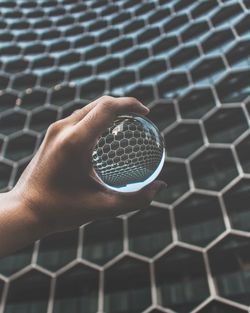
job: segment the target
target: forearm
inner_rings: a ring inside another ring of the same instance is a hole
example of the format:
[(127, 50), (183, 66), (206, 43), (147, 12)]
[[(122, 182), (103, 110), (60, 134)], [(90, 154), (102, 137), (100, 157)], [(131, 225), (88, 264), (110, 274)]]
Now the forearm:
[(0, 257), (4, 256), (21, 248), (31, 243), (44, 236), (46, 233), (40, 222), (30, 209), (26, 207), (19, 197), (13, 192), (9, 192), (7, 193), (0, 193)]

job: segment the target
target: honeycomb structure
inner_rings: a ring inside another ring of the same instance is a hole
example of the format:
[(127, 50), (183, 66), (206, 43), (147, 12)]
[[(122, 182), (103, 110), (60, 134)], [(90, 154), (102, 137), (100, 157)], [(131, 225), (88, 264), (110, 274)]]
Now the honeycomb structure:
[(3, 192), (11, 189), (39, 146), (49, 125), (56, 120), (66, 116), (103, 94), (134, 96), (150, 107), (149, 117), (157, 124), (165, 139), (167, 157), (161, 176), (168, 184), (147, 209), (101, 222), (94, 222), (73, 231), (53, 235), (0, 260), (0, 313), (28, 312), (45, 313), (172, 313), (250, 313), (250, 131), (250, 0), (12, 0), (0, 0), (0, 188)]
[(96, 173), (103, 183), (118, 191), (136, 191), (145, 186), (145, 181), (153, 180), (158, 176), (157, 173), (165, 160), (164, 153), (164, 145), (163, 140), (156, 127), (150, 121), (143, 117), (134, 114), (119, 116), (107, 130), (102, 135), (99, 139), (93, 151), (93, 165)]

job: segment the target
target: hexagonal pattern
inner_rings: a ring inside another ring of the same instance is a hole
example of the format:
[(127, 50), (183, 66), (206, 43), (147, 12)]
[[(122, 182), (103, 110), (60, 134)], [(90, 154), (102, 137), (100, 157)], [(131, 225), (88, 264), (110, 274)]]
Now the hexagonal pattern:
[[(118, 96), (134, 96), (150, 107), (149, 118), (155, 122), (165, 138), (167, 158), (160, 177), (169, 185), (159, 192), (149, 208), (129, 215), (93, 223), (76, 230), (51, 236), (0, 260), (0, 313), (28, 312), (49, 313), (140, 313), (247, 313), (250, 309), (249, 297), (250, 171), (250, 134), (250, 0), (212, 0), (205, 1), (187, 0), (52, 0), (0, 0), (0, 191), (7, 191), (13, 186), (27, 165), (42, 139), (49, 124), (72, 113), (103, 94)], [(121, 148), (134, 155), (130, 148), (131, 130), (121, 142)], [(106, 146), (103, 159), (115, 158), (114, 147)], [(129, 160), (125, 154), (123, 162)]]

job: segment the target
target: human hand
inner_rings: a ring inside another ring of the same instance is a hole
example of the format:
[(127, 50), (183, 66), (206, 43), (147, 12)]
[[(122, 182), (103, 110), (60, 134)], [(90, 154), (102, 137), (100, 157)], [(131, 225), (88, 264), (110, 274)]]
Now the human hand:
[(119, 193), (108, 189), (97, 180), (92, 165), (92, 151), (99, 137), (112, 122), (117, 115), (130, 113), (147, 114), (149, 110), (136, 99), (128, 97), (115, 98), (107, 96), (103, 96), (79, 110), (75, 111), (72, 115), (54, 123), (49, 127), (44, 140), (36, 154), (27, 167), (11, 193), (21, 201), (24, 208), (32, 214), (38, 225), (42, 225), (44, 230), (42, 236), (54, 232), (68, 230), (74, 228), (92, 220), (115, 216), (139, 209), (147, 207), (158, 190), (164, 183), (157, 180), (138, 192), (128, 193)]

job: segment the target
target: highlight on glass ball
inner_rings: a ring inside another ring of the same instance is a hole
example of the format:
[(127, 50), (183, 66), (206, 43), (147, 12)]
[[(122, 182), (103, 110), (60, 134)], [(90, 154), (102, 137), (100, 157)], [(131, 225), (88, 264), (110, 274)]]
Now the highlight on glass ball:
[(136, 114), (118, 116), (111, 126), (105, 131), (99, 139), (93, 151), (93, 166), (96, 174), (100, 181), (107, 187), (119, 192), (133, 192), (141, 189), (157, 178), (164, 164), (165, 156), (164, 141), (157, 127), (148, 119)]

